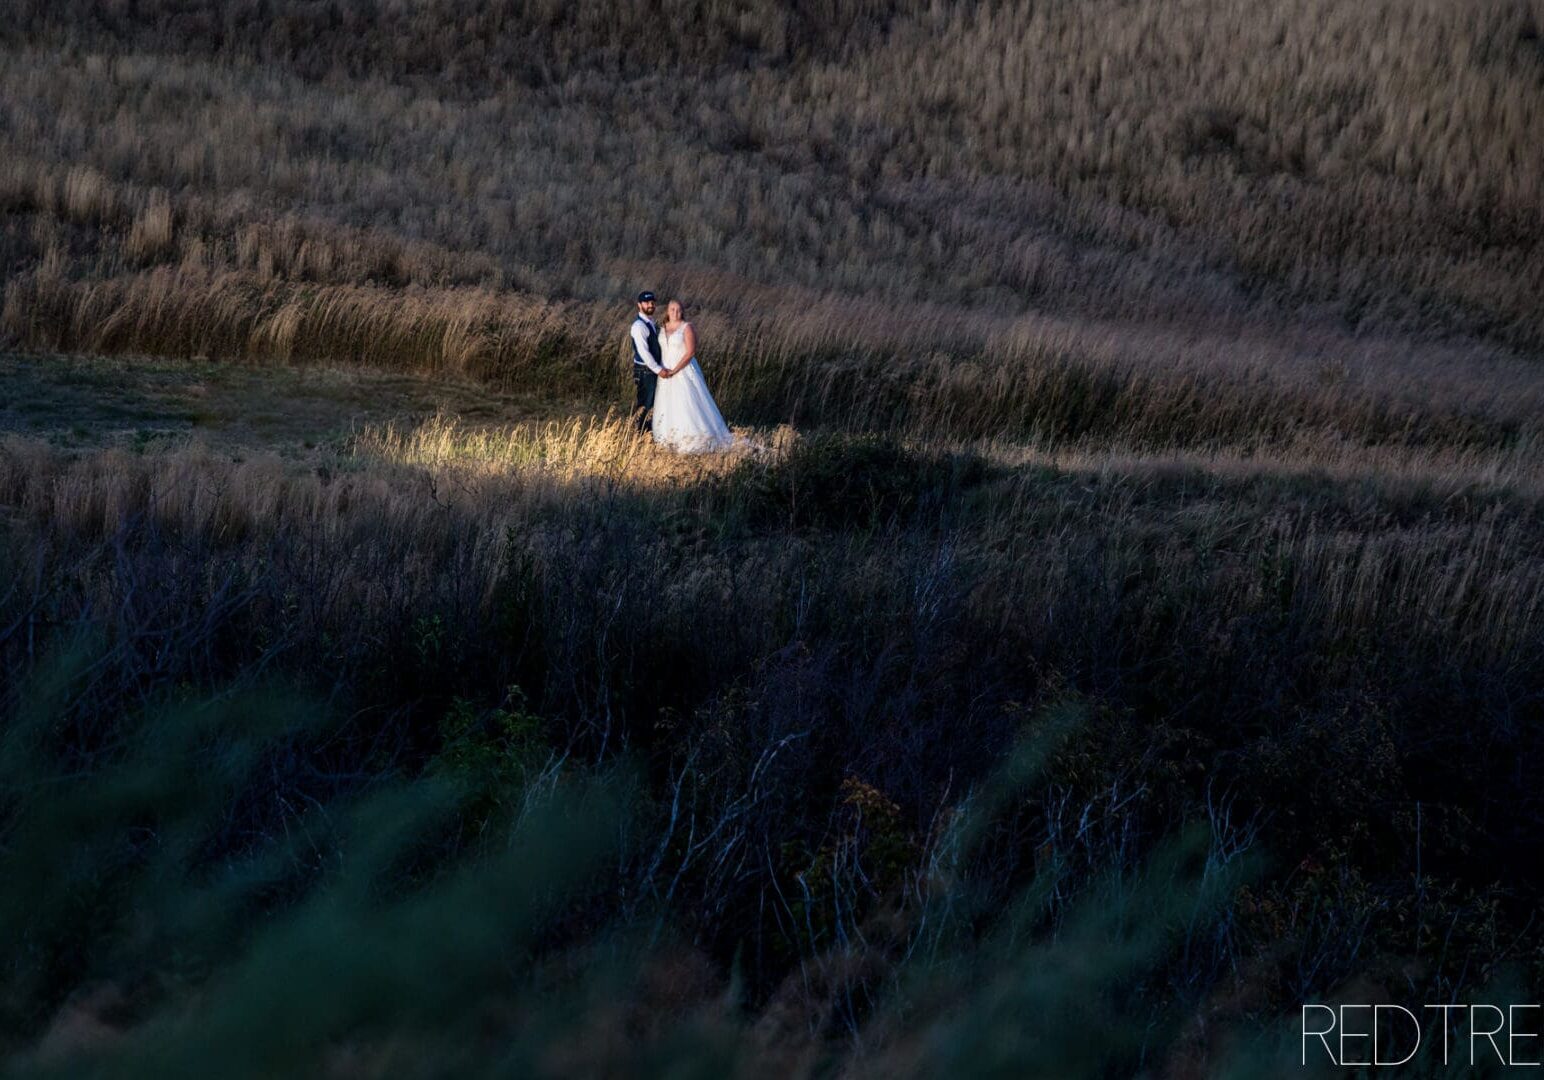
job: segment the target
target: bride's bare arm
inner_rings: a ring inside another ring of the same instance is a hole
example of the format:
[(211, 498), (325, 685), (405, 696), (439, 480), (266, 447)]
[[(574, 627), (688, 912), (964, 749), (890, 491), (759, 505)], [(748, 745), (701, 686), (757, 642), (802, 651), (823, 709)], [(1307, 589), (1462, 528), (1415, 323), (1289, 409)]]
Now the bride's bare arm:
[(677, 373), (686, 367), (695, 356), (696, 346), (695, 330), (690, 323), (686, 323), (683, 328), (684, 332), (683, 336), (685, 346), (683, 359), (674, 368), (670, 369), (670, 375)]

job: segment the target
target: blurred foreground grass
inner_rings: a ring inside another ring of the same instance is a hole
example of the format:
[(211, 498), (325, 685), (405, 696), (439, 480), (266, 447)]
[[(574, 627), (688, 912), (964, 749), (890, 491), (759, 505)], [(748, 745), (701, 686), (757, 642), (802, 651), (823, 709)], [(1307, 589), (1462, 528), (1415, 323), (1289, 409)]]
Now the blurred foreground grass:
[[(528, 745), (522, 783), (512, 789), (508, 755), (479, 759), (493, 733), (461, 731), (419, 770), (338, 776), (325, 767), (341, 728), (319, 705), (265, 691), (186, 702), (128, 719), (111, 744), (84, 758), (56, 739), (54, 704), (92, 665), (84, 654), (45, 674), (2, 744), (0, 783), (8, 794), (0, 859), (0, 961), (7, 975), (3, 1022), (15, 1076), (510, 1076), (603, 1073), (638, 1075), (777, 1075), (796, 1061), (766, 1039), (771, 1007), (747, 1003), (735, 980), (698, 970), (667, 905), (630, 898), (651, 858), (653, 812), (631, 761), (593, 769), (561, 764), (550, 747)], [(1182, 1029), (1154, 1027), (1180, 1003), (1172, 991), (1150, 997), (1144, 984), (1162, 973), (1199, 971), (1196, 955), (1215, 952), (1221, 915), (1249, 860), (1222, 835), (1192, 830), (1159, 847), (1140, 868), (1091, 876), (1059, 918), (1052, 894), (1067, 886), (1059, 867), (1047, 866), (1006, 896), (995, 896), (975, 867), (985, 839), (1024, 794), (1043, 783), (1046, 757), (1085, 717), (1074, 707), (1040, 717), (999, 774), (951, 811), (917, 891), (921, 901), (895, 930), (896, 953), (855, 938), (810, 965), (838, 969), (870, 999), (845, 1036), (806, 1047), (800, 1072), (843, 1066), (878, 1075), (1104, 1075), (1161, 1059)]]

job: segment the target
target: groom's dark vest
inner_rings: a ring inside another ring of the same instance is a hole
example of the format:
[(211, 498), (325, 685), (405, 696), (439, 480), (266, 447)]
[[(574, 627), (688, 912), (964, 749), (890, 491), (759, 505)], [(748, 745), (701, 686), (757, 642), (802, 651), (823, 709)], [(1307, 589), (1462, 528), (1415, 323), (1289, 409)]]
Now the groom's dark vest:
[[(657, 328), (647, 320), (640, 316), (634, 321), (643, 323), (646, 331), (646, 342), (648, 351), (657, 365), (662, 359), (662, 353), (658, 338)], [(644, 356), (639, 352), (636, 340), (629, 335), (629, 339), (633, 345), (634, 356), (633, 361), (634, 365), (650, 370)]]

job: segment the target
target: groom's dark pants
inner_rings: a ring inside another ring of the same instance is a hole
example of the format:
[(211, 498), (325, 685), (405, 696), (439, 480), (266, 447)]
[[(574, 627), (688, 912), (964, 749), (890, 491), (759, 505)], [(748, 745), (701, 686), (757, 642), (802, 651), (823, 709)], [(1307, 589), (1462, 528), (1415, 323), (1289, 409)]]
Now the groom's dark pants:
[(654, 406), (658, 376), (646, 366), (634, 363), (632, 367), (636, 391), (633, 418), (634, 425), (640, 433), (652, 431), (652, 422), (649, 414)]

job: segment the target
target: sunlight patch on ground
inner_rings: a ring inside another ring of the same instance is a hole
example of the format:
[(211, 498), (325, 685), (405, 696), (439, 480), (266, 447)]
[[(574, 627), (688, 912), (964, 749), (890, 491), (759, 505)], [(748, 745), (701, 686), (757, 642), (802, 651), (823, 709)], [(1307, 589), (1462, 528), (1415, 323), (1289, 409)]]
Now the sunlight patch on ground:
[(744, 439), (744, 446), (730, 452), (684, 455), (657, 447), (647, 436), (638, 434), (620, 409), (601, 415), (513, 425), (489, 425), (442, 413), (416, 424), (388, 423), (366, 427), (348, 442), (349, 453), (361, 458), (440, 470), (453, 470), (485, 475), (534, 470), (567, 479), (606, 478), (644, 487), (672, 485), (732, 469), (749, 455), (785, 453), (798, 436), (786, 425), (769, 432), (737, 428), (734, 433)]

